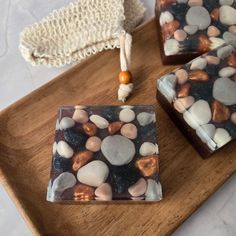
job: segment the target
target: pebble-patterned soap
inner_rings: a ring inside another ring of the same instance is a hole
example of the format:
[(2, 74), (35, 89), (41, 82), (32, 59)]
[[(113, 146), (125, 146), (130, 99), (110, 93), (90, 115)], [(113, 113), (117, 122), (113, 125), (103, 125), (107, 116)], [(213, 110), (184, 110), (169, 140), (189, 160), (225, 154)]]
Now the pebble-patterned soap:
[(153, 106), (64, 106), (59, 109), (56, 125), (55, 140), (52, 146), (52, 164), (49, 184), (48, 185), (47, 200), (51, 202), (59, 202), (102, 201), (124, 200), (137, 201), (160, 201), (162, 198), (162, 190), (159, 178), (159, 151), (157, 143), (156, 130), (156, 118)]
[(226, 144), (236, 138), (236, 49), (231, 45), (224, 45), (199, 57), (178, 69), (168, 74), (161, 77), (157, 82), (158, 93), (157, 94), (158, 99), (166, 110), (177, 123), (179, 127), (186, 133), (191, 142), (203, 156), (208, 156), (213, 152)]
[[(161, 39), (163, 43), (162, 52), (163, 61), (165, 64), (187, 62), (189, 58), (193, 59), (197, 54), (201, 54), (205, 52), (213, 49), (225, 43), (236, 45), (236, 1), (232, 0), (157, 0), (156, 9), (157, 22), (160, 32)], [(180, 60), (176, 60), (177, 57)]]

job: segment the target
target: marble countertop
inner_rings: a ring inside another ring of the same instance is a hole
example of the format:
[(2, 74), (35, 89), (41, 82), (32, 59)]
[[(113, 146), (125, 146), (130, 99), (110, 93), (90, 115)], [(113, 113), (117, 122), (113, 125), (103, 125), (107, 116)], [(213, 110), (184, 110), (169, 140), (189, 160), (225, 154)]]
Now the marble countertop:
[[(58, 0), (54, 1), (42, 0), (0, 0), (1, 5), (0, 24), (0, 61), (1, 75), (0, 79), (1, 83), (0, 90), (0, 111), (42, 85), (69, 68), (69, 66), (60, 69), (56, 69), (41, 67), (33, 67), (24, 61), (18, 50), (19, 34), (25, 26), (29, 25), (45, 16), (54, 9), (62, 6), (70, 2), (70, 0)], [(179, 227), (173, 235), (176, 236), (184, 236), (188, 235), (195, 236), (236, 236), (236, 173), (200, 208), (181, 226)], [(32, 235), (16, 208), (14, 204), (10, 199), (5, 190), (4, 185), (0, 185), (0, 235), (17, 236), (25, 236)], [(154, 4), (155, 0), (143, 0), (147, 10), (145, 18), (148, 19), (152, 17), (154, 13)]]

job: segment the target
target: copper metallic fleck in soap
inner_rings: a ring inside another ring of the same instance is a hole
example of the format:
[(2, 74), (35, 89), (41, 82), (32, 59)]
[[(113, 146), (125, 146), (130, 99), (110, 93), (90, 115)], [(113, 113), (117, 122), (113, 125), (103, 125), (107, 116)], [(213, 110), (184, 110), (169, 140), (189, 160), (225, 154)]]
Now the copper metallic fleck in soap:
[(160, 201), (162, 198), (162, 192), (161, 185), (159, 181), (159, 151), (156, 139), (156, 122), (154, 108), (151, 106), (66, 106), (59, 109), (52, 154), (52, 163), (50, 179), (48, 186), (47, 200), (51, 202), (62, 202), (73, 203), (91, 201), (97, 202), (102, 201), (124, 200), (133, 201)]
[[(207, 157), (213, 152), (222, 147), (232, 140), (236, 138), (236, 125), (235, 121), (236, 103), (236, 83), (235, 79), (236, 73), (236, 65), (232, 62), (236, 56), (236, 49), (231, 45), (225, 44), (193, 60), (175, 71), (161, 77), (157, 82), (157, 88), (158, 90), (157, 97), (165, 109), (171, 116), (181, 130), (188, 136), (190, 141), (196, 148), (202, 156)], [(188, 77), (186, 80), (186, 75), (183, 71), (187, 72)]]
[(233, 1), (206, 0), (202, 1), (198, 0), (175, 0), (171, 1), (167, 0), (156, 0), (156, 18), (160, 39), (162, 43), (161, 51), (164, 64), (178, 64), (186, 62), (205, 52), (213, 49), (225, 43), (229, 43), (236, 46), (236, 2), (232, 0)]

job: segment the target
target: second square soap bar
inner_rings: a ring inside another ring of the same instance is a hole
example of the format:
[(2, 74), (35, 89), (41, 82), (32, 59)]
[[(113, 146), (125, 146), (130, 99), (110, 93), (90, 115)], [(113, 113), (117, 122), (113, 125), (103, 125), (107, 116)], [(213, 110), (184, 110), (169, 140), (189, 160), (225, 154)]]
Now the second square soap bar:
[(61, 107), (59, 110), (53, 150), (52, 165), (47, 197), (48, 201), (57, 202), (74, 201), (72, 202), (85, 201), (139, 200), (154, 201), (159, 201), (162, 197), (161, 185), (159, 181), (159, 156), (158, 147), (156, 141), (156, 122), (154, 110), (152, 106), (87, 106), (85, 107), (77, 106), (75, 107)]
[(236, 137), (236, 51), (234, 47), (230, 45), (224, 45), (197, 58), (173, 72), (163, 76), (157, 82), (158, 91), (157, 95), (158, 99), (174, 121), (178, 126), (188, 137), (190, 141), (203, 156), (206, 157), (216, 150), (222, 147)]
[(178, 64), (186, 62), (205, 52), (215, 48), (224, 43), (232, 43), (236, 46), (236, 2), (232, 0), (227, 1), (211, 0), (180, 0), (157, 0), (156, 14), (159, 27), (160, 38), (163, 42), (162, 53), (163, 62), (167, 64), (178, 63)]

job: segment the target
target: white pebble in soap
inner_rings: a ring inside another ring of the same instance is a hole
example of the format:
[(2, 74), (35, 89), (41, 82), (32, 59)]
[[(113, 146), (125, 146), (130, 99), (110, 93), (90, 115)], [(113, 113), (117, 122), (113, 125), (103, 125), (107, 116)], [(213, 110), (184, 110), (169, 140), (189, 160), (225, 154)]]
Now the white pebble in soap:
[(141, 146), (139, 150), (139, 154), (142, 156), (146, 156), (156, 154), (160, 153), (159, 152), (158, 145), (156, 144), (150, 143), (152, 142), (144, 142)]
[(94, 160), (96, 161), (92, 161), (87, 164), (79, 169), (77, 173), (77, 177), (80, 182), (84, 184), (86, 184), (90, 186), (97, 187), (99, 186), (106, 181), (107, 178), (109, 173), (109, 170), (106, 164), (103, 162), (99, 160)]
[(135, 154), (135, 146), (133, 142), (127, 138), (120, 135), (115, 135), (113, 136), (107, 136), (102, 142), (101, 149), (102, 153), (109, 162), (113, 165), (119, 166), (127, 164), (132, 160)]
[(229, 26), (234, 25), (236, 24), (236, 9), (233, 8), (233, 7), (226, 5), (220, 7), (220, 12), (219, 17), (222, 24), (229, 25)]
[(218, 147), (219, 148), (223, 146), (230, 141), (231, 141), (232, 138), (231, 137), (227, 130), (226, 130), (222, 128), (217, 128), (213, 139), (216, 143)]
[(193, 104), (189, 110), (189, 112), (192, 116), (193, 119), (200, 125), (206, 124), (211, 120), (212, 112), (211, 114), (211, 109), (208, 103), (204, 100), (199, 100)]
[(62, 192), (67, 189), (73, 187), (76, 183), (76, 179), (74, 175), (68, 172), (64, 172), (62, 173), (55, 179), (54, 179), (52, 187), (52, 191), (57, 192)]
[(164, 11), (166, 12), (162, 12), (160, 15), (159, 22), (160, 22), (160, 26), (164, 26), (163, 25), (170, 22), (174, 20), (174, 18), (172, 14), (168, 11)]
[(73, 156), (74, 152), (72, 148), (64, 141), (59, 141), (57, 145), (57, 151), (60, 156), (66, 158), (71, 158)]
[(89, 121), (92, 121), (98, 128), (103, 129), (107, 128), (109, 124), (109, 122), (104, 118), (98, 115), (91, 115), (89, 119), (91, 120)]
[(222, 77), (230, 77), (236, 73), (236, 69), (232, 67), (226, 67), (222, 68), (219, 72), (219, 76)]
[(222, 47), (217, 50), (217, 57), (221, 58), (222, 59), (223, 59), (230, 55), (234, 50), (233, 46), (229, 45)]
[(75, 123), (75, 121), (69, 117), (63, 117), (61, 120), (59, 125), (61, 130), (63, 130), (73, 127)]
[(207, 28), (210, 24), (211, 23), (211, 19), (208, 11), (204, 7), (200, 6), (193, 6), (192, 8), (191, 6), (186, 15), (186, 21), (188, 24), (189, 25), (193, 25), (198, 26), (198, 29), (203, 30)]
[(153, 122), (155, 122), (155, 114), (146, 112), (142, 112), (137, 115), (137, 119), (139, 123), (141, 126), (145, 126)]
[(119, 118), (121, 122), (122, 121), (126, 123), (128, 123), (134, 120), (135, 118), (135, 114), (133, 110), (128, 108), (124, 108), (126, 109), (122, 109), (119, 114)]
[(178, 53), (180, 50), (179, 46), (179, 42), (175, 39), (169, 39), (165, 41), (164, 46), (164, 51), (166, 56), (168, 56), (178, 54)]
[(155, 180), (151, 179), (148, 179), (147, 182), (147, 189), (145, 193), (145, 200), (148, 201), (152, 201), (156, 200), (158, 201), (162, 199), (162, 188), (160, 183), (158, 181), (158, 184)]
[(81, 109), (76, 109), (73, 115), (72, 119), (79, 123), (83, 124), (88, 122), (88, 113), (85, 111)]
[(53, 147), (52, 151), (55, 156), (57, 149), (57, 143), (55, 142), (53, 143)]
[(202, 70), (206, 67), (207, 63), (207, 60), (204, 58), (198, 58), (194, 60), (193, 59), (190, 69), (193, 70), (199, 70), (197, 69)]
[(234, 0), (221, 0), (219, 1), (220, 5), (229, 5), (229, 6), (233, 4)]
[(198, 30), (198, 26), (192, 25), (187, 25), (184, 27), (184, 31), (190, 35), (194, 35)]

